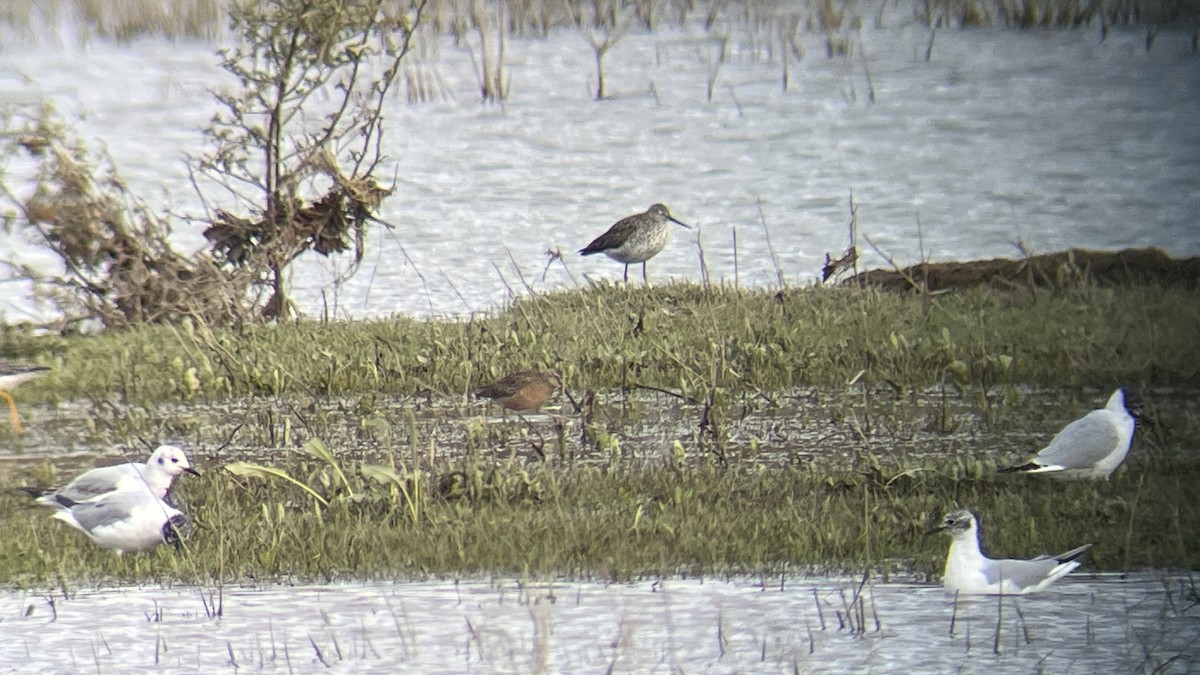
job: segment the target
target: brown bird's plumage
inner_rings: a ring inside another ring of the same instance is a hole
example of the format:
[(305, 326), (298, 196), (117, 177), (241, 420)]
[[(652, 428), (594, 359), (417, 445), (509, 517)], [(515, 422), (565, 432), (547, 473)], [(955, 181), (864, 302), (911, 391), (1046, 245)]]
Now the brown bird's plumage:
[(561, 386), (561, 375), (555, 371), (526, 370), (510, 374), (496, 382), (479, 388), (475, 393), (477, 397), (493, 399), (501, 407), (518, 413), (537, 410), (549, 400)]

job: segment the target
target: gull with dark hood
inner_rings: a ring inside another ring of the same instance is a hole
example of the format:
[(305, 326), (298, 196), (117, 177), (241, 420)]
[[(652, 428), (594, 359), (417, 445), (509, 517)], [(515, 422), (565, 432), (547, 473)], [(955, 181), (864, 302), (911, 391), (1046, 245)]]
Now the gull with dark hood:
[(1055, 556), (1043, 555), (1028, 560), (987, 558), (980, 550), (978, 521), (974, 513), (966, 509), (955, 509), (946, 514), (941, 525), (928, 533), (944, 532), (952, 538), (943, 577), (943, 586), (948, 590), (963, 594), (1004, 595), (1019, 595), (1039, 592), (1080, 565), (1078, 558), (1091, 547), (1090, 543)]

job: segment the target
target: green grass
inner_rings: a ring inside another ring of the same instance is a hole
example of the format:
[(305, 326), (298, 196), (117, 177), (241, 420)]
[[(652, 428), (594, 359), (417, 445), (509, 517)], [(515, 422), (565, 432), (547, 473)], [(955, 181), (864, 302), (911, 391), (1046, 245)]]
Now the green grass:
[(1073, 290), (1011, 293), (981, 289), (941, 296), (927, 305), (918, 297), (846, 288), (810, 288), (782, 294), (674, 284), (648, 289), (604, 285), (523, 299), (502, 313), (472, 320), (416, 320), (405, 318), (357, 322), (250, 325), (240, 330), (212, 330), (198, 325), (156, 326), (89, 337), (35, 338), (7, 335), (0, 344), (0, 354), (19, 356), (54, 368), (52, 375), (22, 387), (24, 400), (112, 399), (133, 403), (287, 395), (346, 395), (367, 392), (461, 396), (480, 383), (524, 367), (562, 367), (568, 388), (605, 390), (640, 385), (664, 388), (701, 401), (709, 391), (771, 391), (801, 386), (840, 387), (855, 378), (903, 389), (944, 383), (990, 387), (1011, 382), (1046, 386), (1193, 385), (1200, 381), (1195, 335), (1200, 334), (1200, 295), (1186, 289), (1081, 287)]
[(1200, 475), (1196, 462), (1160, 466), (1155, 471), (1124, 471), (1107, 484), (1061, 483), (1038, 478), (997, 476), (956, 460), (907, 466), (865, 458), (855, 472), (740, 464), (613, 461), (597, 465), (563, 465), (481, 460), (435, 465), (417, 472), (398, 464), (396, 484), (363, 477), (358, 463), (346, 463), (344, 483), (323, 462), (293, 462), (290, 473), (308, 483), (329, 505), (321, 505), (310, 493), (284, 481), (243, 478), (222, 470), (183, 480), (182, 500), (201, 526), (179, 553), (162, 548), (150, 554), (117, 557), (13, 496), (2, 497), (0, 568), (5, 583), (38, 586), (123, 580), (172, 579), (193, 582), (302, 579), (403, 578), (450, 574), (489, 574), (622, 580), (645, 575), (759, 573), (859, 570), (939, 575), (948, 542), (923, 535), (948, 506), (966, 504), (982, 512), (986, 551), (1017, 556), (1059, 551), (1093, 540), (1088, 566), (1097, 569), (1194, 568), (1200, 563), (1200, 508), (1190, 494)]
[[(467, 320), (416, 320), (258, 325), (225, 332), (189, 325), (66, 338), (4, 333), (0, 354), (53, 366), (52, 374), (17, 391), (35, 441), (6, 434), (18, 450), (30, 442), (70, 448), (82, 433), (94, 447), (156, 437), (189, 437), (205, 476), (181, 481), (185, 508), (201, 524), (182, 553), (164, 550), (118, 558), (13, 494), (0, 495), (0, 581), (25, 586), (128, 580), (214, 581), (391, 577), (484, 573), (622, 579), (643, 575), (871, 569), (939, 573), (947, 542), (921, 534), (950, 506), (971, 506), (982, 513), (987, 551), (1024, 557), (1095, 541), (1088, 565), (1098, 569), (1200, 568), (1200, 507), (1190, 494), (1200, 475), (1193, 442), (1199, 424), (1187, 393), (1197, 384), (1200, 299), (1190, 291), (1146, 287), (1012, 292), (977, 290), (927, 298), (852, 289), (737, 291), (679, 284), (650, 289), (603, 286), (524, 299), (499, 314)], [(995, 474), (995, 467), (1027, 451), (1097, 401), (1093, 394), (1118, 384), (1166, 391), (1159, 425), (1141, 427), (1129, 463), (1109, 482), (1083, 484)], [(518, 419), (489, 423), (462, 403), (469, 388), (513, 369), (560, 365), (575, 401), (594, 390), (597, 400), (528, 427)], [(51, 480), (52, 474), (27, 462), (0, 464), (0, 486)], [(1053, 406), (1023, 384), (1075, 391)], [(297, 482), (262, 477), (243, 460), (278, 468)], [(660, 388), (674, 395), (621, 392), (638, 386)], [(1034, 440), (999, 441), (1020, 432)]]

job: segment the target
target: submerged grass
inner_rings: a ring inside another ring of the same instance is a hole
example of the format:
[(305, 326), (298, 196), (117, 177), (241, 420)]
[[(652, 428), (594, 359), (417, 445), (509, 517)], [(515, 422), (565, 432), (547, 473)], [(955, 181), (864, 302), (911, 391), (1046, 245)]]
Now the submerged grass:
[[(551, 29), (578, 27), (585, 16), (596, 26), (611, 27), (625, 23), (652, 30), (702, 18), (709, 29), (723, 21), (731, 24), (769, 25), (772, 19), (788, 15), (805, 16), (805, 29), (832, 32), (847, 24), (862, 23), (864, 15), (882, 16), (887, 3), (861, 3), (826, 0), (800, 13), (793, 4), (781, 1), (691, 3), (673, 0), (663, 3), (636, 2), (603, 8), (580, 0), (557, 2), (520, 1), (500, 2), (509, 33), (543, 35)], [(124, 0), (120, 2), (96, 2), (92, 0), (8, 0), (0, 6), (0, 26), (30, 33), (45, 26), (69, 25), (84, 39), (94, 36), (123, 41), (149, 36), (214, 39), (226, 25), (230, 0)], [(1099, 21), (1106, 25), (1127, 25), (1184, 23), (1196, 20), (1196, 7), (1179, 0), (1127, 0), (1103, 4), (1070, 0), (1047, 0), (1020, 2), (1005, 0), (913, 0), (912, 13), (930, 26), (949, 25), (965, 26), (998, 25), (1021, 28), (1050, 27), (1077, 27)], [(437, 32), (461, 34), (479, 22), (478, 8), (447, 0), (430, 1), (431, 24)]]

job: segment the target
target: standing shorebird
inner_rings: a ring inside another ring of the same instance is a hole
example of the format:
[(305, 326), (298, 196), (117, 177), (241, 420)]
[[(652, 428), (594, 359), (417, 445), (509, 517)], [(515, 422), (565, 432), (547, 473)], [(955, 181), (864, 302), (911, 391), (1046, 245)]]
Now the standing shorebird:
[(7, 402), (14, 428), (19, 433), (24, 431), (17, 412), (14, 399), (8, 391), (29, 380), (42, 376), (48, 372), (50, 368), (38, 366), (31, 366), (0, 360), (0, 397)]
[(664, 204), (654, 204), (646, 212), (623, 218), (584, 248), (578, 252), (585, 256), (602, 252), (612, 259), (625, 264), (624, 281), (628, 283), (628, 266), (633, 263), (642, 263), (644, 282), (648, 282), (646, 268), (646, 261), (658, 254), (665, 246), (669, 238), (669, 223), (674, 223), (689, 229), (690, 226), (674, 218)]
[(963, 594), (980, 595), (1021, 595), (1040, 591), (1078, 567), (1080, 563), (1077, 559), (1091, 547), (1090, 543), (1055, 556), (1043, 555), (1028, 560), (987, 558), (980, 549), (977, 519), (970, 510), (956, 508), (945, 515), (942, 525), (928, 533), (944, 532), (952, 538), (943, 578), (943, 585), (947, 590)]
[[(1126, 405), (1126, 397), (1123, 389), (1117, 389), (1109, 398), (1104, 408), (1094, 410), (1067, 425), (1034, 457), (1024, 464), (1001, 469), (1000, 473), (1046, 473), (1055, 477), (1067, 479), (1107, 479), (1124, 460), (1129, 452), (1135, 427), (1135, 416)], [(1138, 411), (1140, 404), (1130, 394), (1130, 407)]]
[(492, 399), (503, 408), (518, 413), (536, 411), (550, 399), (561, 386), (561, 374), (556, 371), (527, 370), (510, 374), (496, 382), (479, 388), (475, 393), (476, 397)]

